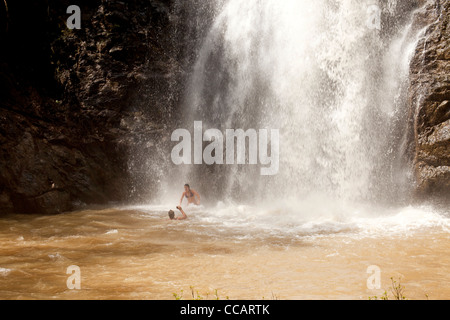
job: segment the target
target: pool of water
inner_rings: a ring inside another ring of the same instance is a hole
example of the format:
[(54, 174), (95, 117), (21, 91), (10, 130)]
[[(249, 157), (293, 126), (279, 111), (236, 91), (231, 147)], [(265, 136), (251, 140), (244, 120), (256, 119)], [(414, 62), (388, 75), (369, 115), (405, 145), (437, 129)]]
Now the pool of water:
[[(450, 295), (449, 219), (447, 213), (434, 210), (428, 207), (408, 207), (369, 213), (363, 208), (349, 212), (343, 212), (344, 208), (328, 210), (304, 206), (257, 207), (220, 203), (214, 206), (184, 208), (189, 219), (182, 221), (169, 221), (167, 214), (168, 205), (150, 205), (89, 209), (52, 216), (24, 215), (5, 215), (0, 217), (0, 299), (174, 299), (174, 293), (187, 299), (200, 296), (206, 299), (216, 299), (216, 292), (220, 299), (366, 299), (375, 296), (380, 296), (391, 287), (391, 277), (401, 282), (408, 299), (448, 299)], [(376, 265), (380, 270), (380, 289), (369, 289), (366, 282), (372, 273), (367, 273), (368, 267)], [(79, 266), (80, 289), (68, 289), (68, 266)]]

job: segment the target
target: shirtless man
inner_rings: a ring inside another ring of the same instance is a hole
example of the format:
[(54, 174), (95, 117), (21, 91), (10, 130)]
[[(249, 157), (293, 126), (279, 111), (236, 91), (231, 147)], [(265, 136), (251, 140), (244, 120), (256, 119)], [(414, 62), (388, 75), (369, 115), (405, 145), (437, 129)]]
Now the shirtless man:
[(200, 195), (194, 190), (190, 188), (189, 184), (185, 184), (184, 187), (184, 191), (180, 200), (180, 207), (182, 203), (184, 197), (186, 197), (188, 201), (188, 204), (191, 204), (200, 205)]

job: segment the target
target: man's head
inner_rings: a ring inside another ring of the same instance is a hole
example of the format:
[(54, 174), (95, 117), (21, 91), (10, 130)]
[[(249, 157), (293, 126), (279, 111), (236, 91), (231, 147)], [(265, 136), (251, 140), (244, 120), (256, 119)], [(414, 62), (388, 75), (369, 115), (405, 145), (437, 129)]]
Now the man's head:
[(175, 216), (175, 214), (173, 210), (169, 210), (168, 214), (170, 219), (173, 220)]

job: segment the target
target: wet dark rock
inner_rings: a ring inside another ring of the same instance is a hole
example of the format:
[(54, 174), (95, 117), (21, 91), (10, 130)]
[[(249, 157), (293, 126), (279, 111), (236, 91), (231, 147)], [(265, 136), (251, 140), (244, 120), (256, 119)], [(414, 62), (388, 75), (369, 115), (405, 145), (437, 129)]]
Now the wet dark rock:
[(427, 26), (424, 36), (419, 42), (411, 64), (409, 105), (410, 105), (413, 132), (412, 136), (415, 152), (414, 162), (416, 177), (416, 196), (421, 199), (435, 199), (439, 201), (450, 201), (450, 69), (450, 25), (449, 21), (450, 1), (446, 0), (430, 0), (416, 16), (416, 23), (417, 27)]
[[(70, 31), (65, 24), (67, 7), (73, 3), (69, 1), (16, 1), (8, 1), (8, 18), (2, 1), (0, 5), (0, 21), (8, 21), (8, 28), (2, 23), (0, 27), (1, 44), (0, 61), (0, 213), (12, 212), (53, 214), (70, 210), (81, 204), (102, 204), (114, 201), (133, 201), (136, 180), (130, 173), (128, 154), (144, 144), (149, 155), (154, 151), (154, 145), (145, 140), (159, 139), (165, 113), (173, 109), (173, 102), (165, 96), (176, 80), (179, 68), (172, 52), (172, 22), (173, 2), (169, 0), (133, 1), (78, 1), (82, 14), (82, 29)], [(152, 180), (144, 182), (151, 188)]]

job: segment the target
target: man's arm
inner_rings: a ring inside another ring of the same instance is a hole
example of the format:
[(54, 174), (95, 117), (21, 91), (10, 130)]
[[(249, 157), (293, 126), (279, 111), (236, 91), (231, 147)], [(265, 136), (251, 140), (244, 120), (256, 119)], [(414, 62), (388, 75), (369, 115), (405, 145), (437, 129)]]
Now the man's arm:
[(182, 220), (187, 219), (187, 216), (181, 207), (182, 206), (178, 206), (177, 209), (182, 213), (182, 217), (177, 218), (177, 220)]

